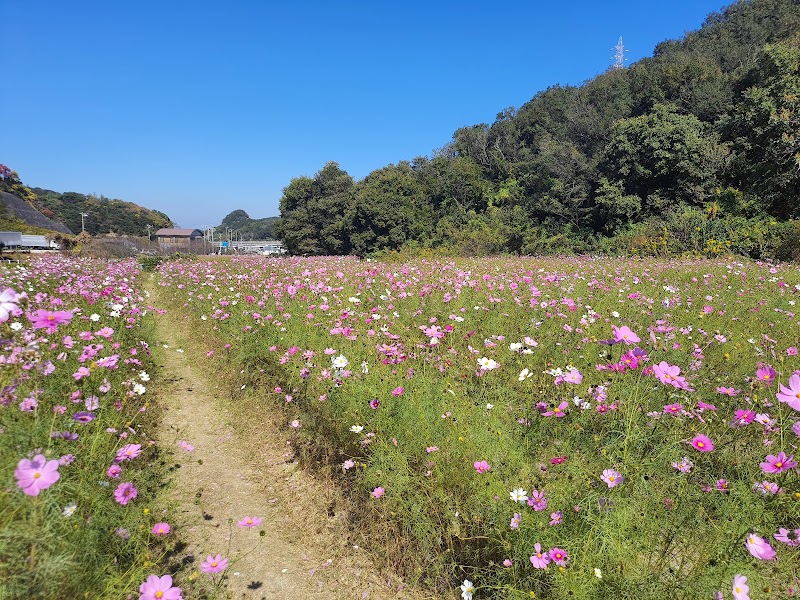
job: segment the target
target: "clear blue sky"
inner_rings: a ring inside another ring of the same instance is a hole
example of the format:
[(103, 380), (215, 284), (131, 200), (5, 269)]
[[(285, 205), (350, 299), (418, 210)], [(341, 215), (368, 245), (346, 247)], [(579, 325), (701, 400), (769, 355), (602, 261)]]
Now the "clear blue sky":
[(578, 84), (606, 70), (612, 64), (613, 48), (621, 34), (631, 62), (651, 54), (656, 43), (698, 28), (710, 12), (723, 8), (724, 0), (495, 1), (317, 2), (306, 0), (209, 2), (205, 0), (0, 0), (0, 54), (4, 83), (0, 101), (3, 117), (0, 162), (17, 171), (25, 184), (56, 190), (100, 194), (162, 210), (183, 227), (215, 226), (230, 211), (241, 207), (254, 218), (278, 215), (278, 199), (291, 178), (315, 173), (331, 159), (357, 179), (382, 166), (426, 154), (448, 143), (457, 127), (492, 121), (503, 108), (522, 105), (537, 92), (555, 84)]

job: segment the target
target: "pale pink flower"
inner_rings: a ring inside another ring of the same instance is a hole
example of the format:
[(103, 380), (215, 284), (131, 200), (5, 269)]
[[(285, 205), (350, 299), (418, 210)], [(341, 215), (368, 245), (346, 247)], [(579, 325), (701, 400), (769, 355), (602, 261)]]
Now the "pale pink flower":
[(17, 480), (18, 485), (26, 495), (33, 496), (37, 496), (42, 490), (46, 489), (52, 485), (59, 479), (60, 475), (58, 471), (59, 464), (59, 460), (53, 460), (47, 461), (44, 455), (38, 454), (32, 459), (24, 459), (20, 460), (14, 474)]
[(800, 374), (794, 373), (789, 379), (789, 387), (787, 387), (782, 384), (779, 385), (780, 390), (776, 395), (778, 400), (787, 404), (793, 409), (800, 412)]
[(776, 557), (776, 553), (769, 543), (769, 542), (754, 533), (748, 535), (745, 544), (749, 553), (760, 560), (770, 560)]
[(551, 561), (551, 559), (547, 552), (542, 552), (540, 543), (536, 543), (534, 546), (535, 552), (530, 558), (530, 561), (535, 569), (546, 569), (548, 565)]

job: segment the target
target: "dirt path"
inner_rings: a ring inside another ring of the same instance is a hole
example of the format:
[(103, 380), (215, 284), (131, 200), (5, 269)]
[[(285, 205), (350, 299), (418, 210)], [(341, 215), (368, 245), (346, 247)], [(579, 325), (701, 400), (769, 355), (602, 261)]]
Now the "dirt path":
[[(186, 327), (173, 314), (156, 316), (164, 383), (160, 387), (159, 400), (165, 410), (159, 443), (174, 448), (177, 469), (174, 496), (178, 508), (173, 518), (176, 529), (189, 546), (181, 553), (193, 557), (192, 567), (201, 579), (209, 577), (198, 569), (207, 555), (220, 553), (234, 564), (228, 570), (227, 592), (231, 598), (274, 599), (416, 599), (424, 597), (408, 590), (396, 579), (378, 576), (366, 551), (351, 544), (340, 509), (343, 503), (336, 490), (304, 473), (292, 460), (286, 437), (265, 415), (253, 415), (249, 422), (239, 424), (227, 399), (198, 361), (207, 360), (183, 346)], [(246, 516), (264, 519), (256, 528), (240, 528), (236, 522)], [(195, 448), (188, 452), (177, 443), (182, 440)], [(259, 544), (259, 531), (265, 532)], [(147, 286), (154, 293), (156, 285)]]

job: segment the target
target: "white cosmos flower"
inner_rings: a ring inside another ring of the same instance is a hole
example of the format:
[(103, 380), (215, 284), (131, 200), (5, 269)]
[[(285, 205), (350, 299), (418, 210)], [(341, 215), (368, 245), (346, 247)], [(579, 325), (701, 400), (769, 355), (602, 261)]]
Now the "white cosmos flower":
[(98, 322), (101, 318), (99, 314), (95, 313), (94, 313), (89, 317), (91, 321), (96, 322)]
[(475, 591), (474, 584), (470, 581), (465, 579), (463, 583), (460, 587), (462, 591), (462, 600), (472, 600)]
[(146, 390), (145, 386), (144, 386), (139, 383), (138, 383), (133, 386), (133, 391), (138, 395), (143, 395), (146, 391)]
[(70, 503), (64, 508), (62, 512), (63, 516), (68, 517), (70, 517), (75, 513), (77, 506), (75, 503)]
[(359, 433), (363, 430), (363, 426), (358, 425), (354, 425), (350, 427), (350, 431), (355, 433)]
[(512, 490), (509, 494), (512, 501), (518, 503), (524, 503), (528, 501), (527, 491), (523, 488), (517, 488)]
[(486, 357), (481, 358), (477, 360), (479, 367), (483, 370), (492, 370), (497, 368), (498, 366), (497, 362), (493, 360)]
[(520, 381), (524, 381), (526, 379), (531, 377), (532, 375), (528, 368), (524, 368), (520, 373), (518, 377), (519, 382)]
[(145, 371), (141, 371), (139, 374), (139, 379), (144, 382), (149, 382), (150, 378), (149, 374)]
[(514, 342), (516, 343), (512, 343), (509, 345), (509, 349), (514, 352), (516, 352), (522, 349), (523, 348), (523, 344), (519, 342)]
[(15, 321), (16, 322), (11, 323), (10, 328), (14, 331), (19, 331), (19, 330), (23, 329), (23, 325), (19, 322)]
[(334, 368), (339, 369), (343, 369), (348, 366), (349, 362), (344, 355), (340, 355), (332, 359), (332, 364)]

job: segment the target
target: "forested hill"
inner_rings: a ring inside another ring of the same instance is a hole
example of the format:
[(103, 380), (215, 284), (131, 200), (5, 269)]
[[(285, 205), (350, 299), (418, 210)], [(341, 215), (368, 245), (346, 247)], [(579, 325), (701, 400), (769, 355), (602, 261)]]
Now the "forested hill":
[(59, 193), (54, 191), (38, 188), (32, 188), (35, 198), (33, 204), (44, 214), (67, 225), (73, 232), (81, 232), (81, 213), (87, 214), (83, 221), (87, 232), (93, 235), (113, 233), (140, 236), (148, 235), (147, 225), (151, 225), (151, 233), (161, 228), (173, 226), (170, 218), (162, 212), (145, 208), (134, 203), (120, 200), (72, 192)]
[(227, 230), (231, 228), (231, 235), (246, 240), (262, 240), (274, 238), (274, 226), (280, 217), (270, 217), (258, 219), (252, 219), (247, 212), (241, 209), (237, 209), (225, 216), (221, 224), (215, 227), (215, 236), (220, 236), (220, 239), (226, 239)]
[(612, 69), (578, 86), (555, 86), (537, 94), (522, 107), (502, 110), (492, 124), (471, 125), (455, 131), (452, 141), (432, 155), (378, 169), (357, 183), (335, 163), (329, 163), (314, 176), (294, 178), (284, 191), (276, 234), (291, 252), (301, 254), (363, 254), (406, 246), (420, 246), (458, 253), (601, 251), (663, 254), (690, 251), (712, 255), (731, 251), (754, 256), (789, 257), (800, 241), (800, 195), (800, 0), (741, 0), (708, 17), (702, 27), (681, 39), (659, 43), (651, 56), (622, 69)]
[(71, 192), (61, 193), (40, 188), (31, 188), (23, 183), (17, 173), (5, 165), (0, 164), (0, 190), (13, 195), (49, 219), (63, 224), (75, 233), (81, 232), (82, 226), (81, 213), (87, 214), (83, 221), (87, 232), (92, 235), (112, 233), (140, 236), (147, 235), (147, 225), (151, 225), (152, 231), (173, 225), (170, 218), (162, 212), (145, 208), (131, 202)]

